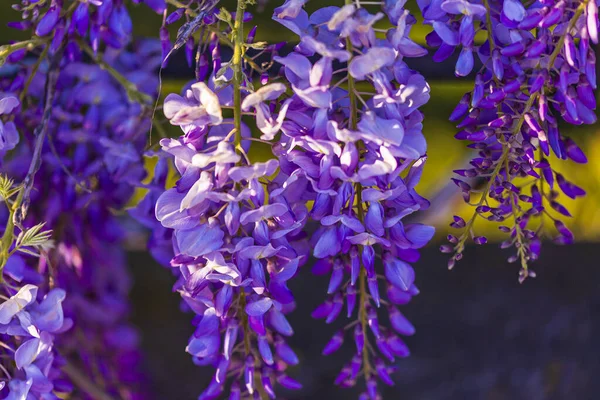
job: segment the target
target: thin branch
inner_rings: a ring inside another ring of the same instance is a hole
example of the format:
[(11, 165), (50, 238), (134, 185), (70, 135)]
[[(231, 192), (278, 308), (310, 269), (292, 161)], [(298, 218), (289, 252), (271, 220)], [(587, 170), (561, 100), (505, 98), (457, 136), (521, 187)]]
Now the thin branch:
[(106, 393), (92, 381), (78, 368), (72, 364), (68, 363), (62, 367), (62, 371), (73, 381), (74, 385), (91, 396), (94, 400), (115, 400), (110, 395)]
[(28, 172), (22, 183), (23, 189), (20, 204), (16, 204), (17, 209), (13, 218), (15, 226), (19, 226), (26, 216), (30, 202), (30, 194), (33, 188), (34, 180), (35, 176), (41, 165), (41, 156), (43, 145), (45, 140), (52, 111), (52, 107), (54, 100), (57, 80), (60, 73), (60, 64), (65, 45), (64, 40), (63, 43), (56, 53), (51, 58), (45, 88), (45, 100), (42, 121), (34, 131), (35, 143), (34, 150)]

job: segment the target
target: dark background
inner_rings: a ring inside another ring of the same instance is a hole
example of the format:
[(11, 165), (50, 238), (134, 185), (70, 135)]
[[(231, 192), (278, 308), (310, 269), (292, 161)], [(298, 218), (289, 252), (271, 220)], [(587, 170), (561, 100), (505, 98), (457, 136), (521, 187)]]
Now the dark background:
[[(600, 363), (598, 338), (600, 333), (600, 271), (598, 267), (600, 248), (597, 244), (579, 244), (569, 247), (546, 246), (541, 259), (534, 265), (539, 278), (527, 280), (522, 286), (517, 281), (517, 266), (505, 263), (506, 253), (492, 245), (466, 249), (464, 260), (452, 271), (445, 269), (446, 257), (433, 246), (424, 249), (422, 258), (415, 266), (420, 294), (400, 310), (416, 325), (417, 333), (406, 340), (412, 352), (411, 357), (397, 361), (399, 369), (394, 376), (397, 385), (384, 391), (384, 399), (420, 400), (499, 399), (526, 400), (598, 399), (600, 395)], [(187, 400), (196, 398), (211, 378), (211, 369), (194, 366), (184, 347), (193, 330), (190, 315), (179, 311), (180, 299), (178, 293), (170, 293), (166, 285), (174, 280), (167, 269), (159, 267), (146, 253), (131, 253), (131, 262), (136, 283), (132, 291), (133, 321), (141, 331), (146, 370), (156, 399)], [(357, 398), (360, 389), (340, 389), (331, 384), (342, 366), (353, 356), (353, 344), (348, 341), (341, 350), (328, 357), (320, 356), (323, 347), (337, 327), (348, 323), (341, 316), (334, 327), (311, 319), (310, 313), (324, 298), (328, 279), (312, 275), (308, 264), (290, 284), (298, 300), (298, 308), (289, 317), (296, 332), (289, 342), (301, 360), (300, 366), (290, 368), (290, 375), (304, 383), (303, 391), (283, 393), (282, 398), (339, 400)]]

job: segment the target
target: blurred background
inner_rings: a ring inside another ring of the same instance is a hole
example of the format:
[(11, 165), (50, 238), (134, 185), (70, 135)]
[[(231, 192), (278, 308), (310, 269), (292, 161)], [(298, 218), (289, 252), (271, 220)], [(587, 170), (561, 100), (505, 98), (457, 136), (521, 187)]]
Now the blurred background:
[[(446, 267), (447, 257), (436, 250), (450, 230), (448, 223), (452, 214), (468, 215), (458, 191), (449, 181), (453, 171), (468, 162), (469, 152), (463, 143), (454, 139), (455, 127), (447, 119), (462, 95), (472, 87), (472, 81), (453, 77), (455, 57), (440, 65), (426, 57), (407, 60), (410, 66), (423, 74), (431, 85), (431, 100), (423, 109), (425, 115), (424, 132), (429, 144), (427, 165), (420, 187), (421, 194), (433, 199), (436, 212), (423, 215), (422, 221), (437, 226), (436, 239), (426, 248), (415, 268), (421, 294), (401, 310), (416, 326), (417, 335), (406, 339), (413, 356), (398, 362), (397, 386), (385, 390), (385, 398), (406, 400), (511, 399), (521, 400), (566, 399), (600, 399), (600, 346), (597, 341), (600, 334), (600, 143), (599, 126), (568, 127), (562, 131), (574, 139), (587, 155), (590, 163), (581, 166), (569, 161), (556, 163), (563, 174), (589, 193), (584, 199), (563, 202), (573, 215), (570, 224), (578, 243), (567, 248), (546, 244), (540, 259), (534, 266), (539, 278), (527, 280), (522, 286), (517, 283), (517, 266), (505, 263), (508, 256), (493, 243), (498, 237), (496, 227), (478, 223), (477, 232), (492, 238), (490, 245), (467, 248), (464, 259), (450, 273)], [(180, 295), (169, 291), (175, 279), (169, 271), (157, 265), (142, 247), (143, 240), (132, 240), (130, 262), (135, 281), (132, 293), (132, 316), (140, 331), (149, 383), (156, 399), (194, 400), (210, 379), (210, 370), (194, 366), (184, 348), (192, 332), (191, 316), (179, 311)], [(297, 310), (289, 317), (296, 331), (290, 342), (301, 359), (301, 366), (292, 368), (290, 374), (305, 384), (302, 391), (285, 394), (282, 398), (343, 400), (357, 397), (358, 391), (338, 389), (332, 383), (342, 364), (349, 360), (353, 352), (351, 343), (330, 357), (320, 357), (323, 346), (337, 327), (311, 320), (310, 313), (325, 297), (327, 280), (313, 276), (308, 264), (290, 286), (299, 300)], [(287, 41), (287, 52), (293, 48), (295, 38), (289, 31), (271, 20), (272, 10), (281, 1), (269, 1), (263, 12), (255, 15), (253, 23), (259, 26), (256, 41)], [(162, 97), (179, 90), (194, 76), (182, 53), (174, 55), (163, 73)], [(132, 7), (135, 35), (157, 37), (162, 18), (143, 6)], [(0, 44), (27, 38), (5, 27), (7, 22), (20, 17), (6, 6), (0, 14)], [(417, 24), (412, 31), (413, 40), (423, 44), (428, 27)], [(311, 0), (307, 11), (341, 2)], [(178, 136), (178, 129), (168, 129), (169, 135)], [(174, 40), (177, 27), (175, 23), (170, 36)], [(409, 1), (407, 7), (416, 7), (416, 2)]]

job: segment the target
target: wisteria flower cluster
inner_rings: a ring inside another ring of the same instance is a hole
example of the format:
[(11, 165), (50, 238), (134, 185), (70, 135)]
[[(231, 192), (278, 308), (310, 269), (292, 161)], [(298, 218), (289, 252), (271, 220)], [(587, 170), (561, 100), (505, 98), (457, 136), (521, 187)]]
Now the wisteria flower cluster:
[[(559, 132), (559, 121), (577, 125), (595, 123), (596, 56), (591, 46), (598, 42), (598, 15), (596, 1), (535, 1), (526, 6), (516, 0), (474, 2), (448, 0), (419, 2), (426, 22), (435, 29), (427, 38), (429, 44), (438, 48), (433, 59), (440, 61), (450, 56), (456, 47), (461, 48), (456, 67), (456, 76), (466, 76), (474, 70), (474, 52), (483, 65), (476, 74), (474, 89), (463, 97), (449, 119), (459, 122), (456, 138), (473, 142), (468, 146), (477, 151), (477, 156), (470, 161), (470, 168), (454, 171), (460, 176), (452, 180), (460, 189), (466, 202), (476, 209), (468, 221), (456, 215), (451, 226), (463, 231), (459, 236), (448, 235), (449, 244), (441, 246), (443, 252), (453, 253), (448, 265), (450, 269), (461, 257), (466, 241), (471, 237), (476, 244), (485, 244), (487, 239), (474, 233), (473, 226), (478, 218), (504, 223), (498, 227), (510, 237), (501, 244), (502, 248), (514, 248), (515, 253), (507, 260), (520, 263), (519, 281), (535, 275), (528, 265), (539, 257), (545, 222), (551, 221), (557, 230), (556, 243), (572, 243), (573, 235), (560, 218), (572, 216), (566, 207), (559, 202), (561, 194), (573, 199), (585, 195), (585, 191), (556, 171), (551, 163), (551, 152), (559, 159), (569, 159), (577, 163), (587, 163), (587, 158), (574, 141)], [(474, 39), (476, 30), (485, 32), (485, 41), (478, 45)]]
[[(114, 48), (123, 48), (130, 42), (133, 25), (124, 1), (116, 0), (62, 1), (63, 0), (35, 1), (22, 0), (13, 5), (14, 10), (21, 12), (23, 20), (9, 24), (10, 27), (21, 30), (32, 30), (37, 38), (32, 40), (38, 42), (48, 40), (50, 44), (49, 51), (57, 51), (65, 38), (80, 38), (90, 44), (96, 52), (103, 43)], [(68, 51), (79, 52), (79, 46), (71, 40)]]
[[(29, 212), (31, 221), (42, 220), (53, 229), (56, 248), (49, 253), (40, 267), (46, 269), (57, 286), (68, 289), (65, 311), (76, 323), (66, 336), (61, 350), (73, 362), (81, 363), (88, 371), (99, 371), (96, 380), (105, 382), (107, 392), (118, 391), (122, 398), (130, 398), (135, 392), (128, 393), (141, 377), (135, 373), (138, 358), (136, 333), (127, 323), (128, 308), (127, 299), (130, 280), (123, 248), (124, 231), (121, 223), (111, 210), (123, 208), (132, 196), (135, 187), (145, 175), (141, 155), (146, 143), (150, 118), (141, 114), (139, 105), (128, 102), (126, 91), (106, 72), (96, 65), (75, 62), (69, 64), (60, 75), (58, 83), (60, 90), (49, 125), (49, 141), (42, 153), (42, 162), (49, 167), (40, 169), (31, 196), (31, 202), (38, 205)], [(154, 74), (160, 62), (160, 49), (157, 42), (140, 43), (136, 54), (123, 51), (107, 52), (103, 59), (130, 79), (134, 79), (150, 93), (156, 88), (157, 80)], [(3, 169), (18, 178), (31, 158), (31, 149), (25, 142)], [(17, 118), (25, 138), (40, 121), (35, 109), (31, 108)], [(45, 77), (41, 74), (33, 80), (28, 97), (33, 100), (43, 97), (43, 87), (36, 87), (36, 82), (44, 83)], [(141, 64), (136, 59), (151, 57), (153, 53), (157, 55), (155, 64)]]
[[(138, 0), (163, 17), (158, 40), (132, 40), (133, 25), (126, 0), (21, 0), (12, 5), (23, 17), (9, 26), (32, 34), (32, 39), (0, 46), (0, 124), (0, 196), (3, 202), (0, 253), (0, 395), (1, 399), (146, 399), (136, 330), (128, 323), (130, 278), (123, 246), (129, 234), (123, 221), (129, 216), (150, 230), (148, 248), (157, 261), (173, 272), (183, 309), (193, 313), (194, 332), (185, 348), (198, 366), (212, 366), (212, 379), (198, 399), (278, 398), (277, 386), (294, 390), (303, 387), (291, 368), (301, 361), (288, 343), (295, 330), (288, 318), (298, 302), (289, 287), (310, 262), (316, 278), (328, 281), (327, 292), (311, 316), (332, 326), (332, 338), (323, 344), (323, 355), (332, 355), (348, 341), (355, 352), (341, 366), (334, 383), (343, 388), (359, 386), (360, 399), (381, 400), (381, 383), (393, 386), (397, 360), (411, 354), (403, 338), (416, 330), (400, 309), (419, 293), (414, 266), (435, 229), (416, 220), (431, 204), (416, 191), (427, 159), (423, 107), (430, 99), (430, 88), (423, 75), (407, 66), (406, 59), (426, 56), (429, 50), (412, 40), (410, 32), (418, 19), (405, 8), (406, 0), (352, 1), (307, 12), (304, 0), (288, 0), (274, 10), (273, 19), (295, 34), (295, 48), (287, 53), (285, 43), (257, 42), (257, 26), (247, 29), (254, 0), (237, 0), (234, 11), (220, 6), (219, 0)], [(456, 76), (474, 76), (474, 89), (465, 94), (449, 119), (459, 125), (456, 137), (478, 153), (453, 181), (474, 211), (470, 218), (454, 217), (451, 227), (462, 230), (440, 249), (451, 254), (450, 269), (461, 259), (470, 237), (475, 244), (485, 244), (488, 238), (475, 234), (474, 225), (480, 218), (499, 223), (507, 237), (500, 247), (515, 249), (508, 261), (520, 263), (520, 282), (535, 275), (528, 264), (538, 258), (547, 221), (558, 231), (555, 243), (572, 243), (573, 235), (560, 218), (571, 216), (560, 197), (578, 198), (586, 193), (556, 170), (554, 158), (586, 163), (586, 156), (573, 140), (560, 133), (558, 123), (595, 124), (595, 46), (598, 42), (598, 6), (595, 0), (417, 0), (425, 24), (433, 29), (426, 39), (435, 61), (443, 61), (457, 51)], [(169, 93), (153, 118), (160, 70), (180, 48), (196, 73), (180, 94)], [(142, 155), (154, 158), (154, 172), (148, 176)], [(140, 191), (146, 192), (128, 214), (122, 212)], [(177, 137), (167, 137), (164, 123), (180, 129)], [(157, 146), (147, 142), (151, 131), (163, 136)], [(174, 24), (180, 24), (174, 41), (169, 32)]]
[[(11, 189), (15, 197), (2, 215), (7, 224), (2, 243), (3, 290), (9, 299), (0, 305), (6, 311), (2, 320), (4, 334), (16, 337), (4, 348), (14, 353), (3, 366), (8, 384), (0, 393), (8, 398), (57, 398), (61, 393), (79, 398), (144, 398), (137, 333), (127, 321), (129, 311), (128, 294), (131, 283), (123, 247), (125, 232), (119, 217), (113, 213), (125, 206), (146, 174), (142, 158), (150, 125), (149, 100), (156, 95), (158, 80), (156, 73), (161, 61), (159, 41), (146, 40), (131, 44), (131, 22), (122, 2), (93, 2), (24, 2), (14, 7), (23, 13), (23, 21), (10, 25), (17, 28), (34, 30), (35, 39), (7, 46), (7, 65), (0, 83), (2, 114), (9, 114), (2, 126), (2, 173), (22, 183)], [(25, 260), (18, 252), (31, 247), (22, 239), (35, 228), (51, 243)], [(63, 325), (63, 309), (68, 322)], [(20, 320), (22, 331), (15, 328)], [(28, 339), (22, 329), (35, 339)]]
[[(174, 258), (169, 263), (180, 272), (175, 288), (181, 294), (186, 306), (198, 315), (195, 332), (186, 347), (198, 365), (215, 365), (216, 371), (212, 382), (199, 398), (206, 399), (218, 397), (229, 382), (230, 398), (238, 398), (245, 393), (250, 395), (267, 394), (273, 398), (276, 381), (288, 388), (298, 388), (300, 384), (285, 373), (286, 365), (298, 364), (298, 359), (285, 340), (294, 333), (284, 314), (294, 309), (294, 298), (286, 283), (306, 260), (307, 246), (303, 242), (303, 227), (309, 212), (300, 194), (305, 185), (302, 180), (295, 183), (279, 168), (279, 160), (274, 157), (264, 162), (251, 163), (248, 157), (251, 145), (250, 129), (241, 118), (251, 114), (262, 134), (259, 140), (268, 144), (279, 131), (291, 100), (281, 101), (287, 87), (280, 83), (272, 83), (253, 90), (244, 56), (255, 46), (251, 37), (241, 37), (245, 15), (241, 6), (233, 14), (212, 9), (205, 17), (217, 27), (224, 22), (223, 36), (233, 35), (233, 58), (225, 63), (220, 58), (220, 43), (212, 41), (212, 32), (201, 38), (211, 41), (212, 71), (205, 82), (200, 81), (187, 86), (183, 96), (171, 93), (165, 100), (163, 111), (169, 122), (181, 128), (184, 134), (178, 139), (162, 139), (160, 143), (163, 151), (171, 155), (180, 178), (174, 187), (155, 197), (156, 190), (164, 180), (164, 159), (159, 160), (153, 187), (134, 214), (147, 215), (147, 208), (156, 197), (156, 217), (163, 227), (172, 230)], [(231, 119), (223, 116), (230, 109)]]
[[(0, 367), (4, 376), (0, 388), (8, 394), (6, 399), (47, 398), (54, 393), (70, 392), (69, 385), (61, 381), (60, 370), (55, 367), (60, 363), (54, 347), (55, 335), (69, 328), (71, 321), (63, 317), (62, 302), (65, 298), (65, 291), (61, 289), (52, 289), (42, 298), (38, 300), (38, 286), (31, 284), (25, 284), (17, 290), (7, 288), (3, 295), (5, 300), (0, 306), (0, 345), (3, 349), (3, 361)], [(19, 280), (23, 278), (24, 260), (16, 254), (7, 267), (9, 275)]]
[[(44, 276), (27, 266), (27, 260), (32, 259), (51, 247), (51, 231), (43, 230), (43, 224), (39, 224), (28, 229), (24, 229), (15, 240), (4, 229), (2, 232), (1, 272), (0, 335), (0, 346), (2, 354), (0, 365), (0, 390), (6, 399), (47, 398), (55, 393), (70, 393), (71, 388), (59, 367), (63, 362), (55, 348), (55, 342), (61, 334), (72, 326), (72, 320), (64, 317), (62, 304), (65, 299), (65, 291), (59, 288), (51, 288), (45, 291)], [(0, 195), (5, 205), (4, 214), (9, 210), (14, 213), (15, 197), (21, 196), (22, 189), (14, 186), (14, 181), (4, 176), (0, 176)], [(8, 95), (1, 100), (15, 107), (19, 107), (19, 100), (15, 97)], [(4, 109), (10, 113), (10, 106)]]
[[(285, 77), (291, 84), (294, 94), (282, 130), (286, 137), (279, 148), (287, 161), (280, 168), (309, 181), (315, 202), (309, 215), (321, 225), (311, 239), (312, 255), (318, 259), (313, 271), (319, 275), (329, 274), (328, 300), (314, 311), (313, 316), (332, 324), (346, 307), (347, 318), (357, 318), (334, 335), (322, 352), (327, 355), (339, 349), (346, 336), (353, 336), (357, 353), (336, 378), (336, 384), (345, 387), (354, 386), (361, 374), (366, 383), (366, 398), (378, 398), (377, 379), (392, 386), (390, 362), (408, 355), (408, 349), (398, 335), (412, 335), (415, 329), (396, 307), (407, 303), (419, 292), (414, 284), (415, 274), (411, 263), (419, 259), (418, 250), (430, 240), (434, 232), (433, 227), (402, 221), (405, 217), (428, 207), (430, 203), (415, 192), (426, 157), (426, 144), (422, 131), (423, 114), (418, 109), (429, 100), (429, 87), (422, 76), (408, 67), (403, 58), (422, 56), (427, 52), (408, 37), (415, 20), (403, 7), (402, 2), (390, 2), (375, 14), (353, 4), (319, 9), (309, 16), (290, 2), (275, 11), (275, 18), (300, 36), (300, 42), (294, 53), (274, 59), (284, 66)], [(386, 17), (393, 27), (377, 36), (373, 24)], [(380, 325), (378, 310), (384, 303), (392, 329)], [(333, 61), (340, 61), (342, 68), (333, 72)], [(378, 272), (377, 256), (382, 260), (383, 268)], [(385, 300), (379, 292), (383, 289), (386, 293)], [(308, 57), (318, 58), (314, 64)]]
[[(176, 288), (199, 317), (196, 331), (187, 348), (199, 363), (216, 366), (215, 378), (200, 398), (216, 398), (231, 376), (230, 398), (263, 390), (272, 397), (274, 379), (290, 389), (299, 385), (282, 373), (286, 366), (299, 361), (283, 339), (293, 331), (283, 314), (293, 309), (294, 298), (285, 285), (308, 256), (302, 228), (309, 219), (321, 225), (310, 241), (313, 256), (320, 259), (315, 269), (318, 274), (331, 273), (328, 301), (314, 313), (333, 323), (346, 303), (349, 318), (357, 308), (358, 319), (345, 330), (354, 333), (358, 355), (343, 369), (336, 383), (351, 387), (360, 374), (364, 375), (369, 398), (377, 398), (376, 378), (393, 385), (387, 362), (408, 355), (408, 349), (395, 332), (409, 336), (415, 330), (395, 306), (407, 303), (417, 292), (411, 262), (418, 260), (418, 250), (433, 236), (433, 228), (418, 224), (403, 224), (401, 219), (430, 204), (414, 191), (425, 161), (426, 146), (422, 131), (422, 114), (417, 109), (429, 99), (429, 88), (422, 76), (407, 67), (402, 57), (425, 55), (425, 51), (407, 36), (415, 19), (399, 5), (383, 8), (395, 26), (384, 40), (377, 39), (372, 25), (384, 16), (351, 5), (325, 8), (308, 17), (300, 2), (289, 2), (277, 9), (273, 17), (301, 37), (297, 51), (284, 57), (276, 55), (277, 48), (269, 48), (293, 91), (291, 97), (285, 84), (262, 79), (263, 86), (254, 90), (245, 72), (254, 68), (241, 54), (253, 46), (239, 40), (238, 30), (246, 17), (236, 10), (235, 21), (230, 21), (224, 9), (204, 20), (226, 22), (226, 28), (219, 36), (233, 36), (233, 60), (223, 63), (216, 43), (210, 51), (214, 64), (209, 78), (186, 87), (183, 96), (171, 94), (165, 99), (164, 114), (171, 124), (180, 126), (184, 134), (179, 140), (162, 139), (162, 150), (172, 155), (180, 177), (175, 186), (156, 198), (156, 216), (164, 228), (172, 229), (175, 256), (170, 263), (181, 271)], [(262, 144), (269, 144), (276, 159), (252, 164), (247, 154), (252, 140), (241, 118), (252, 111)], [(379, 327), (377, 310), (385, 302), (394, 328)], [(341, 330), (323, 351), (328, 355), (340, 347), (345, 333)], [(135, 213), (143, 215), (157, 194), (153, 189)], [(375, 272), (376, 249), (382, 253), (385, 277)], [(381, 278), (388, 294), (384, 300), (378, 292)], [(333, 62), (344, 62), (347, 66), (333, 73)], [(374, 354), (369, 332), (373, 334), (380, 356)], [(223, 117), (224, 111), (232, 108), (233, 121)], [(361, 90), (362, 80), (371, 85), (373, 91)], [(214, 37), (214, 28), (207, 28), (207, 41)], [(313, 66), (308, 56), (319, 57)], [(256, 388), (255, 378), (263, 384)]]

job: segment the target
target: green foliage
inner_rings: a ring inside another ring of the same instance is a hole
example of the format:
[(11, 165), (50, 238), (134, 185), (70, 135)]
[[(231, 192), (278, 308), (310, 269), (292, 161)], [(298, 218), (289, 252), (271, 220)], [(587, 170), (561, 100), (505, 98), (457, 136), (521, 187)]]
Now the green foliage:
[(20, 186), (14, 187), (14, 181), (5, 175), (0, 175), (0, 201), (7, 201), (11, 199), (15, 194), (19, 192)]
[(233, 23), (232, 16), (228, 10), (224, 7), (222, 7), (216, 15), (217, 18), (222, 21), (228, 24), (229, 27), (233, 29)]
[(14, 251), (18, 251), (35, 256), (39, 256), (39, 254), (29, 249), (32, 248), (39, 250), (46, 250), (52, 248), (54, 245), (52, 238), (52, 230), (42, 230), (45, 224), (45, 221), (32, 227), (20, 232), (16, 239)]

